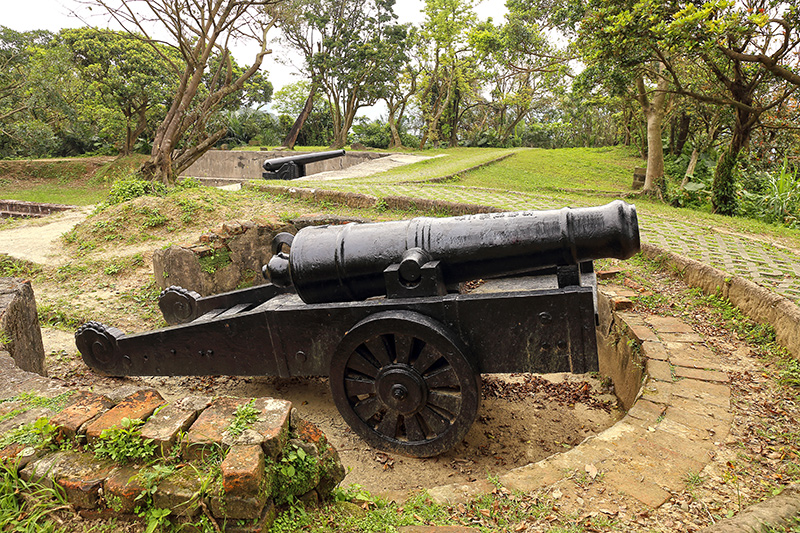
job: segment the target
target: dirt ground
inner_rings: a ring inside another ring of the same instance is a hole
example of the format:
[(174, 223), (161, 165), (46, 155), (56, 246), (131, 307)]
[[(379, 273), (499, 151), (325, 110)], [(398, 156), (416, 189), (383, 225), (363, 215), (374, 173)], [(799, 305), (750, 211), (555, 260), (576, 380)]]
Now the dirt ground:
[(110, 378), (94, 375), (78, 358), (71, 333), (47, 328), (43, 330), (49, 375), (73, 385), (92, 388), (95, 392), (111, 392), (127, 385), (155, 387), (166, 399), (176, 399), (192, 394), (256, 397), (278, 397), (291, 401), (303, 417), (319, 426), (337, 449), (348, 472), (343, 484), (357, 484), (376, 494), (399, 498), (410, 490), (486, 478), (565, 450), (610, 426), (621, 416), (614, 396), (603, 389), (603, 384), (593, 375), (550, 374), (545, 377), (504, 374), (485, 376), (483, 399), (478, 418), (463, 442), (450, 451), (435, 458), (420, 459), (388, 454), (372, 448), (352, 432), (336, 410), (326, 378), (218, 377), (194, 377)]

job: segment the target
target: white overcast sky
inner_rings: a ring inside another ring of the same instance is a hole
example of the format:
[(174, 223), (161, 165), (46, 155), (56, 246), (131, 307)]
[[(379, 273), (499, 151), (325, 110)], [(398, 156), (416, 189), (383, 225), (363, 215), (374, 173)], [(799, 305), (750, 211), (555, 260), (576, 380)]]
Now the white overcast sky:
[[(100, 8), (96, 7), (91, 12), (86, 10), (87, 2), (75, 0), (0, 0), (0, 25), (19, 31), (42, 29), (56, 32), (62, 28), (77, 27), (88, 25), (107, 27), (107, 16), (102, 18)], [(292, 66), (283, 64), (275, 59), (286, 56), (287, 50), (274, 42), (271, 47), (274, 52), (266, 58), (263, 69), (269, 73), (268, 77), (276, 89), (301, 79)], [(424, 17), (421, 11), (424, 5), (424, 0), (398, 0), (394, 6), (400, 22), (421, 23)], [(505, 12), (505, 0), (484, 0), (475, 7), (479, 18), (493, 17), (496, 22), (500, 22)], [(234, 55), (241, 64), (249, 63), (255, 51), (244, 47), (234, 48)], [(362, 113), (375, 118), (383, 112), (380, 107)], [(75, 17), (74, 12), (80, 13), (81, 18)], [(277, 31), (273, 31), (272, 37), (277, 36)]]

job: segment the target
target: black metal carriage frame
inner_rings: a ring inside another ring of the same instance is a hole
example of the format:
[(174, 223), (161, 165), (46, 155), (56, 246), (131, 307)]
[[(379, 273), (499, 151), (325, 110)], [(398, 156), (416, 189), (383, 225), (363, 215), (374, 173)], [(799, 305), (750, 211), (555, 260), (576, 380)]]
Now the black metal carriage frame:
[(214, 375), (329, 376), (333, 397), (343, 418), (374, 447), (416, 456), (430, 456), (443, 452), (461, 441), (477, 415), (481, 396), (480, 374), (520, 372), (588, 372), (597, 370), (595, 330), (594, 277), (590, 263), (584, 263), (580, 284), (558, 286), (556, 273), (518, 279), (513, 291), (393, 299), (383, 298), (345, 304), (337, 303), (305, 304), (291, 291), (270, 284), (202, 298), (198, 294), (175, 287), (165, 290), (159, 302), (168, 321), (184, 323), (145, 333), (129, 335), (93, 322), (84, 325), (77, 335), (82, 356), (89, 366), (108, 375)]

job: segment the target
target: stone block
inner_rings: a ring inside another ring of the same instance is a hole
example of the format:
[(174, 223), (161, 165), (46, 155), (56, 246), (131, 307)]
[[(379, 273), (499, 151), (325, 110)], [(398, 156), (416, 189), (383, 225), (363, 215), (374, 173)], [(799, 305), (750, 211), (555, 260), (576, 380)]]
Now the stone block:
[(664, 343), (701, 343), (704, 341), (703, 337), (696, 333), (692, 332), (685, 333), (663, 332), (659, 332), (658, 336)]
[(103, 430), (120, 426), (124, 418), (145, 420), (159, 407), (166, 402), (155, 389), (145, 389), (130, 395), (123, 399), (119, 403), (90, 422), (86, 428), (87, 439), (90, 444), (97, 440)]
[(247, 403), (247, 399), (227, 397), (221, 397), (213, 400), (211, 404), (198, 416), (185, 435), (182, 445), (182, 456), (188, 460), (202, 460), (216, 449), (224, 444), (222, 439), (226, 436), (226, 432), (233, 420), (234, 414), (238, 407)]
[(679, 319), (675, 317), (651, 315), (645, 318), (646, 322), (654, 327), (659, 335), (660, 337), (662, 333), (679, 333), (686, 334), (695, 333), (691, 326)]
[(714, 448), (708, 442), (698, 441), (693, 439), (686, 434), (680, 434), (673, 431), (666, 431), (659, 426), (655, 431), (648, 432), (643, 438), (648, 442), (652, 442), (656, 447), (671, 450), (685, 457), (697, 462), (699, 469), (692, 473), (699, 473), (705, 465), (709, 463), (711, 459), (710, 451)]
[(53, 410), (43, 407), (37, 407), (28, 409), (4, 420), (0, 421), (0, 435), (1, 435), (18, 428), (22, 426), (36, 422), (40, 418), (48, 418), (54, 414)]
[(516, 468), (500, 476), (500, 483), (511, 490), (518, 490), (524, 492), (532, 492), (554, 483), (563, 477), (563, 472), (549, 464), (543, 461)]
[(182, 468), (162, 481), (153, 495), (153, 507), (163, 509), (170, 509), (174, 516), (192, 518), (201, 512), (200, 504), (201, 500), (200, 492), (203, 476), (208, 474), (195, 468), (191, 464)]
[(673, 389), (673, 394), (678, 397), (693, 400), (723, 408), (726, 411), (730, 409), (730, 389), (727, 385), (688, 379), (684, 379), (675, 383)]
[(721, 441), (730, 433), (730, 421), (719, 419), (706, 415), (671, 406), (667, 411), (665, 417), (669, 420), (676, 422), (683, 425), (707, 432), (710, 438)]
[(144, 484), (138, 476), (140, 470), (132, 466), (123, 466), (115, 469), (106, 479), (104, 483), (104, 498), (107, 506), (115, 512), (125, 514), (133, 513), (136, 507), (143, 503), (137, 500), (146, 488)]
[(649, 401), (650, 400), (640, 399), (634, 405), (627, 413), (630, 417), (647, 422), (649, 424), (653, 424), (661, 418), (666, 410), (666, 406), (665, 405)]
[(641, 398), (659, 404), (667, 405), (671, 404), (672, 394), (676, 384), (651, 380), (644, 386)]
[(320, 470), (319, 481), (316, 486), (317, 492), (322, 499), (327, 499), (335, 487), (345, 479), (346, 471), (342, 463), (337, 451), (332, 445), (328, 444), (320, 454), (319, 460)]
[(721, 370), (722, 367), (717, 357), (707, 347), (697, 344), (692, 344), (688, 345), (681, 343), (667, 342), (666, 345), (670, 352), (670, 361), (673, 365), (690, 368)]
[(693, 368), (679, 367), (675, 368), (676, 377), (681, 378), (685, 378), (708, 382), (727, 383), (730, 381), (727, 373), (714, 370), (706, 370)]
[(260, 445), (236, 445), (231, 447), (221, 465), (222, 477), (222, 489), (226, 496), (243, 496), (258, 492), (262, 489), (265, 479), (265, 455)]
[(660, 341), (656, 340), (657, 341), (646, 341), (642, 342), (641, 347), (642, 354), (648, 359), (664, 361), (670, 359), (670, 354), (665, 346)]
[(652, 508), (657, 508), (670, 499), (671, 494), (647, 479), (642, 475), (620, 465), (608, 466), (609, 470), (604, 474), (604, 482), (610, 485), (620, 492), (638, 500)]
[(270, 398), (258, 398), (253, 402), (253, 406), (258, 412), (258, 419), (239, 436), (224, 435), (222, 441), (224, 446), (257, 444), (261, 445), (267, 457), (274, 459), (278, 457), (288, 439), (290, 418), (292, 406), (291, 402), (285, 400)]
[(63, 409), (50, 418), (50, 422), (57, 427), (60, 433), (64, 438), (71, 439), (75, 437), (80, 432), (81, 428), (89, 422), (95, 417), (113, 407), (114, 402), (105, 396), (91, 392), (85, 391), (76, 391), (70, 398), (70, 403)]
[(610, 304), (613, 310), (618, 311), (625, 310), (633, 308), (633, 301), (627, 297), (618, 295), (610, 296)]
[(235, 520), (229, 523), (226, 521), (224, 529), (225, 533), (265, 533), (269, 531), (277, 515), (277, 509), (272, 500), (268, 500), (264, 506), (259, 519), (255, 521), (246, 522)]
[(656, 341), (659, 339), (656, 335), (651, 329), (644, 325), (640, 325), (633, 323), (628, 323), (628, 328), (633, 335), (639, 342), (650, 341)]
[(0, 333), (4, 334), (4, 344), (0, 344), (0, 348), (7, 350), (19, 368), (26, 371), (46, 376), (44, 349), (38, 318), (34, 293), (30, 282), (12, 278), (0, 278)]
[(646, 370), (651, 379), (658, 381), (671, 382), (673, 381), (671, 365), (666, 361), (661, 361), (653, 359), (646, 362)]
[(212, 399), (202, 396), (189, 396), (168, 404), (159, 410), (142, 426), (141, 431), (142, 438), (152, 440), (162, 455), (166, 456), (171, 452), (177, 440), (179, 434), (186, 431), (196, 419), (199, 413), (210, 405)]
[(80, 453), (72, 451), (61, 451), (50, 454), (28, 464), (20, 473), (22, 479), (29, 482), (36, 481), (50, 488), (56, 483), (64, 489), (68, 501), (75, 507), (81, 509), (93, 509), (97, 507), (100, 500), (100, 490), (105, 480), (115, 467), (110, 462), (96, 460), (93, 455)]
[(13, 443), (0, 450), (0, 464), (4, 465), (9, 468), (13, 468), (19, 471), (31, 462), (38, 459), (44, 455), (43, 451), (30, 446), (16, 443)]
[(254, 520), (260, 517), (268, 499), (268, 494), (264, 491), (258, 491), (248, 494), (243, 493), (238, 495), (227, 494), (220, 488), (208, 498), (212, 514), (217, 518), (223, 520)]

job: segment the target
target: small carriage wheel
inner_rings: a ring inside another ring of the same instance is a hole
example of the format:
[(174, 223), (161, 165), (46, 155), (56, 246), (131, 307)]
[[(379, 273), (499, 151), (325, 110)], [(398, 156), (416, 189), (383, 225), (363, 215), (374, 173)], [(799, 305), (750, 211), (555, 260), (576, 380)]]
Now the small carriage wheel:
[(360, 322), (345, 335), (331, 361), (330, 380), (333, 398), (340, 413), (353, 430), (374, 447), (411, 456), (428, 457), (445, 452), (463, 439), (474, 421), (480, 405), (480, 376), (469, 359), (466, 347), (443, 325), (427, 316), (408, 311), (391, 311), (374, 315)]
[(197, 301), (201, 296), (197, 293), (178, 286), (170, 286), (162, 291), (159, 297), (158, 304), (163, 316), (168, 324), (173, 325), (185, 323), (189, 322), (197, 318)]
[(99, 322), (89, 321), (80, 327), (75, 334), (76, 345), (85, 363), (90, 367), (101, 373), (108, 375), (120, 375), (125, 373), (118, 367), (130, 359), (118, 356), (118, 339), (124, 335), (122, 331), (116, 328), (106, 326)]

